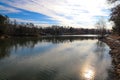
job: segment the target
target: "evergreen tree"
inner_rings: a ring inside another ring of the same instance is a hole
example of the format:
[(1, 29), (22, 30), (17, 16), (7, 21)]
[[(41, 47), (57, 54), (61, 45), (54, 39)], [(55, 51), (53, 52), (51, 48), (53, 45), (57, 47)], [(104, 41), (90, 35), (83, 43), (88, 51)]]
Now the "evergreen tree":
[[(120, 4), (118, 4), (114, 7), (111, 9), (111, 11), (112, 12), (111, 15), (110, 15), (111, 17), (110, 17), (110, 21), (113, 21), (115, 25), (113, 26), (113, 32), (114, 32), (120, 35)], [(108, 0), (110, 3), (114, 4), (116, 2), (118, 3), (119, 2), (119, 0)], [(118, 2), (117, 1), (118, 1)]]
[(6, 16), (4, 16), (0, 14), (0, 34), (5, 34), (7, 30), (7, 27), (9, 22), (9, 18)]

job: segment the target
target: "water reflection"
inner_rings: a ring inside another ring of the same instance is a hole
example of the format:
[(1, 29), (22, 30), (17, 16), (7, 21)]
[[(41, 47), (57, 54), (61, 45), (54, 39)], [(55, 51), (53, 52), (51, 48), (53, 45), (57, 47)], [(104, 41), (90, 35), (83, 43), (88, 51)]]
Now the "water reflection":
[(58, 36), (54, 37), (48, 37), (34, 38), (16, 38), (12, 39), (0, 40), (0, 59), (5, 57), (9, 56), (11, 50), (12, 52), (12, 49), (15, 49), (16, 52), (18, 48), (22, 47), (23, 48), (27, 47), (30, 48), (34, 48), (35, 45), (40, 42), (51, 42), (56, 44), (60, 43), (71, 42), (75, 40), (75, 41), (78, 40), (83, 40), (92, 39), (96, 39), (96, 37), (84, 37), (80, 38), (79, 36), (72, 37), (70, 36), (64, 37), (66, 36)]
[(94, 47), (94, 53), (90, 53), (90, 54), (87, 58), (83, 65), (82, 72), (83, 74), (82, 75), (85, 80), (108, 80), (110, 79), (106, 79), (109, 78), (108, 71), (106, 71), (111, 69), (111, 59), (109, 54), (108, 56), (109, 48), (110, 47), (106, 47), (106, 44), (100, 41), (97, 41), (95, 45), (97, 47)]
[[(6, 56), (1, 57), (0, 64), (0, 79), (7, 80), (107, 80), (107, 79), (109, 76), (107, 71), (111, 68), (111, 59), (108, 53), (109, 52), (109, 48), (105, 43), (101, 42), (94, 38), (90, 38), (70, 37), (44, 37), (39, 39), (33, 38), (14, 39), (10, 39), (3, 42), (1, 40), (2, 45), (0, 45), (0, 54), (6, 54)], [(4, 51), (4, 52), (2, 51), (3, 49)]]
[(91, 69), (86, 69), (86, 70), (83, 75), (84, 75), (85, 78), (89, 80), (94, 80), (95, 71)]

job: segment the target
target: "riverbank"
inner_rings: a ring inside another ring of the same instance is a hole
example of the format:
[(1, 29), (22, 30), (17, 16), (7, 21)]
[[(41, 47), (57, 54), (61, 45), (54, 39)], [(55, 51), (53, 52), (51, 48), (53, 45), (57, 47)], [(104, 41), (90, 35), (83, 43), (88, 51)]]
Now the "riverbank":
[(113, 74), (114, 78), (113, 80), (120, 80), (120, 36), (112, 35), (109, 36), (102, 40), (109, 45), (111, 49), (110, 54), (112, 58), (113, 70), (113, 72), (114, 76)]

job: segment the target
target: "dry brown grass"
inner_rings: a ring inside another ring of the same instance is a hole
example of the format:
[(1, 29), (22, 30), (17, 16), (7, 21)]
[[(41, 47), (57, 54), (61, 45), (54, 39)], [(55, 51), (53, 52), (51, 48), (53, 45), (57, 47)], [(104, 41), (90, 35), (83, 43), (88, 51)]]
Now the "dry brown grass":
[(110, 35), (111, 38), (116, 40), (120, 40), (120, 36), (116, 35)]

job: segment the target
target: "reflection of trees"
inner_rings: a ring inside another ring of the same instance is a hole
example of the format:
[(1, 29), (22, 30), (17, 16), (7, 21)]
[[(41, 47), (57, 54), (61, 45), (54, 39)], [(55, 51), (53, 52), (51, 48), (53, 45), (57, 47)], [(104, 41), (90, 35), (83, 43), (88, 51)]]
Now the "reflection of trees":
[(96, 45), (95, 54), (96, 52), (98, 56), (102, 59), (104, 58), (105, 48), (105, 43), (101, 42), (102, 41), (97, 41)]
[(8, 41), (8, 44), (6, 41), (2, 40), (0, 40), (0, 59), (4, 57), (9, 56), (10, 49), (10, 45)]
[[(97, 41), (95, 48), (95, 53), (96, 59), (95, 63), (96, 67), (96, 72), (97, 75), (95, 76), (95, 80), (100, 78), (100, 80), (105, 80), (105, 78), (107, 78), (109, 76), (107, 71), (110, 69), (110, 60), (107, 59), (109, 59), (108, 56), (110, 54), (106, 54), (107, 48), (106, 49), (106, 44), (105, 43), (101, 41)], [(102, 77), (98, 75), (104, 75), (106, 77)], [(99, 70), (97, 70), (98, 69), (99, 67)], [(101, 70), (101, 71), (100, 72), (100, 70)], [(104, 72), (103, 73), (103, 71), (104, 71)]]
[(55, 44), (58, 43), (71, 42), (75, 40), (81, 40), (92, 39), (96, 39), (93, 37), (81, 37), (83, 38), (79, 37), (75, 37), (67, 36), (68, 37), (63, 36), (59, 37), (61, 36), (57, 37), (59, 36), (55, 37), (48, 37), (34, 38), (15, 38), (3, 40), (0, 40), (0, 58), (5, 58), (3, 57), (9, 56), (10, 53), (14, 48), (16, 52), (18, 48), (19, 50), (20, 47), (25, 48), (25, 47), (30, 48), (34, 48), (35, 45), (39, 42), (51, 42)]
[(8, 56), (9, 56), (9, 55), (13, 48), (14, 49), (16, 50), (20, 47), (24, 47), (22, 48), (26, 47), (33, 48), (37, 42), (39, 40), (33, 39), (29, 39), (25, 38), (27, 39), (23, 38), (24, 39), (17, 38), (19, 39), (12, 39), (0, 40), (0, 59), (5, 57)]
[(86, 37), (72, 36), (56, 36), (52, 37), (45, 37), (41, 38), (42, 40), (41, 41), (51, 42), (54, 43), (58, 43), (71, 42), (78, 40), (84, 40), (93, 39), (97, 39), (94, 37)]

